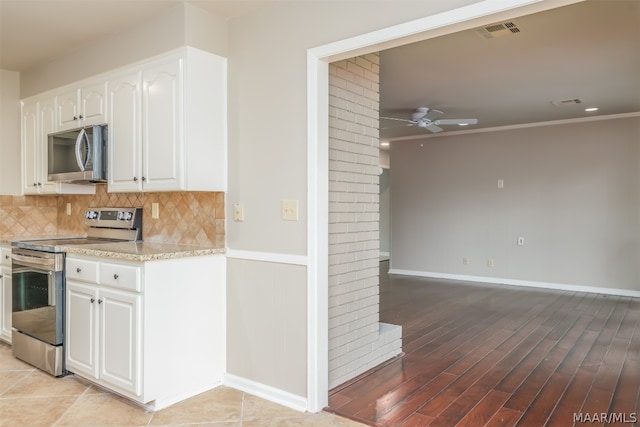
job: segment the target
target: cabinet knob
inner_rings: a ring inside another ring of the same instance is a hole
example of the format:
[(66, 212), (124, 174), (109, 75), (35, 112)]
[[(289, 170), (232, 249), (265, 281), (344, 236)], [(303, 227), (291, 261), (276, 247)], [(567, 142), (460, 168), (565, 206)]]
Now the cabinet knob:
[(37, 185), (38, 187), (42, 186), (42, 183), (38, 182)]
[(83, 115), (79, 115), (79, 119), (83, 119)]
[(0, 274), (0, 279), (4, 278), (2, 277), (4, 276)]
[(95, 301), (94, 297), (93, 299), (92, 297), (90, 300), (91, 303), (94, 303)]
[(34, 182), (33, 185), (35, 187), (37, 187), (37, 183)]
[(116, 281), (119, 277), (119, 275), (118, 274), (114, 274), (113, 276), (115, 280), (116, 278)]
[(138, 181), (138, 178), (137, 177), (133, 177), (133, 181), (136, 182)]
[(77, 273), (80, 273), (82, 271), (80, 267), (79, 266), (76, 270)]
[(5, 259), (9, 259), (11, 257), (9, 255), (5, 255)]
[(73, 116), (73, 120), (77, 120), (78, 119), (77, 116)]
[(146, 182), (146, 177), (143, 176), (142, 179), (143, 182)]
[(102, 299), (98, 299), (98, 303), (101, 304), (102, 304), (103, 300)]

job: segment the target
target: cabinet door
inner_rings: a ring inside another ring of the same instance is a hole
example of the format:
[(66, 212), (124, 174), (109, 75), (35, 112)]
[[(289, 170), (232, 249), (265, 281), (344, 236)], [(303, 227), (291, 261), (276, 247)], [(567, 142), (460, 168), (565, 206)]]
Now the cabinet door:
[(99, 299), (100, 311), (100, 368), (99, 377), (104, 382), (137, 395), (141, 394), (140, 388), (141, 384), (140, 377), (141, 372), (140, 361), (142, 336), (140, 315), (141, 299), (140, 295), (102, 288)]
[(108, 84), (109, 126), (109, 136), (108, 149), (109, 155), (108, 186), (110, 192), (136, 192), (142, 190), (141, 155), (141, 79), (139, 71), (119, 78), (110, 80)]
[(107, 85), (105, 81), (100, 83), (81, 87), (80, 96), (80, 100), (81, 104), (80, 111), (81, 125), (85, 126), (97, 124), (102, 124), (106, 123), (107, 107)]
[(5, 341), (11, 342), (12, 309), (12, 284), (11, 267), (4, 267), (1, 269), (0, 288), (0, 304), (1, 316), (0, 320), (1, 328), (0, 333)]
[(38, 144), (38, 189), (41, 194), (52, 194), (56, 192), (56, 184), (48, 180), (48, 134), (57, 132), (56, 121), (56, 99), (54, 97), (46, 99), (40, 100), (39, 107), (39, 120), (40, 128), (39, 132), (40, 140)]
[(39, 179), (38, 172), (38, 103), (34, 102), (24, 103), (22, 109), (22, 150), (23, 188), (24, 194), (35, 194), (39, 191), (37, 184)]
[(57, 115), (58, 121), (57, 128), (61, 131), (79, 127), (79, 121), (80, 112), (78, 100), (79, 98), (79, 89), (73, 89), (60, 93), (57, 97)]
[(66, 288), (66, 336), (65, 340), (66, 354), (66, 367), (69, 371), (98, 379), (97, 348), (98, 324), (97, 326), (98, 291), (97, 287), (71, 281), (67, 281)]
[(183, 94), (182, 90), (183, 84), (182, 59), (176, 59), (170, 62), (143, 69), (143, 114), (142, 118), (143, 128), (143, 186), (145, 191), (170, 190), (180, 190), (183, 186)]

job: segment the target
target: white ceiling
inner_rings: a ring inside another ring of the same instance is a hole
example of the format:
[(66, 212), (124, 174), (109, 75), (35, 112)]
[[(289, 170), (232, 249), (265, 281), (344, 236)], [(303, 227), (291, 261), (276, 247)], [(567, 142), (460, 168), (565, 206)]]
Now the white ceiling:
[[(523, 124), (596, 115), (607, 115), (640, 111), (640, 0), (590, 0), (585, 2), (511, 20), (520, 28), (520, 33), (489, 39), (482, 38), (473, 29), (381, 52), (380, 115), (408, 119), (416, 107), (430, 107), (444, 112), (443, 118), (476, 118), (480, 121), (470, 129)], [(130, 26), (180, 2), (176, 0), (131, 1), (89, 0), (0, 0), (0, 68), (16, 71), (24, 71), (87, 45), (119, 29)], [(240, 1), (198, 0), (191, 3), (220, 16), (232, 17), (281, 3), (273, 0)], [(402, 126), (381, 130), (381, 137), (386, 139), (403, 138), (430, 133), (420, 128)], [(556, 107), (551, 101), (579, 98), (583, 103)], [(598, 113), (584, 113), (585, 106), (598, 106)], [(380, 126), (384, 128), (398, 123), (382, 120)], [(456, 126), (443, 126), (446, 131), (461, 130)]]
[[(473, 29), (381, 52), (380, 78), (381, 116), (409, 118), (416, 107), (428, 107), (443, 111), (442, 119), (477, 118), (478, 124), (464, 129), (493, 127), (534, 123), (597, 115), (607, 115), (640, 111), (640, 0), (599, 0), (580, 3), (506, 21), (515, 23), (520, 32), (490, 39), (483, 38)], [(381, 137), (390, 138), (429, 133), (421, 128), (401, 126), (381, 131)], [(582, 103), (555, 107), (552, 101), (580, 98)], [(381, 128), (394, 126), (399, 123), (381, 119)], [(597, 113), (586, 113), (584, 109), (591, 106), (600, 108)], [(463, 129), (455, 126), (442, 126), (448, 131)]]

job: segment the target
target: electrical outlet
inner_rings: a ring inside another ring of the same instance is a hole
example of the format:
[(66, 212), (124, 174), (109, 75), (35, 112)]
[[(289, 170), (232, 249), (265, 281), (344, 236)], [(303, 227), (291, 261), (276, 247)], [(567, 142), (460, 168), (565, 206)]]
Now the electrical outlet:
[(497, 188), (499, 189), (503, 189), (504, 187), (504, 180), (502, 179), (498, 179), (497, 184)]
[(517, 245), (520, 246), (524, 246), (524, 237), (520, 236), (522, 237), (518, 237), (517, 241)]
[(71, 203), (66, 203), (66, 215), (71, 215), (72, 213), (72, 208)]
[(298, 200), (282, 200), (282, 205), (281, 209), (282, 219), (288, 221), (298, 221)]
[(159, 203), (152, 203), (152, 219), (159, 219)]
[(494, 267), (494, 260), (492, 259), (488, 259), (487, 262), (487, 267), (491, 268)]
[(235, 223), (236, 222), (240, 222), (244, 221), (244, 211), (243, 204), (239, 203), (235, 203), (234, 205), (234, 209), (233, 214)]
[(463, 264), (465, 265), (469, 265), (470, 263), (470, 261), (468, 257), (463, 257)]

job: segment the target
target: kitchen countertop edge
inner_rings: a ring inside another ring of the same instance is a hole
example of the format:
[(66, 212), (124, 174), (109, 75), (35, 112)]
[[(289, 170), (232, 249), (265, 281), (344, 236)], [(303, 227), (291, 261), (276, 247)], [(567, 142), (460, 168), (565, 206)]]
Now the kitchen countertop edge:
[(166, 243), (128, 242), (117, 242), (91, 245), (71, 246), (63, 246), (62, 248), (67, 254), (93, 256), (112, 259), (140, 262), (169, 259), (200, 256), (225, 254), (227, 250), (223, 247), (215, 247), (197, 246)]

